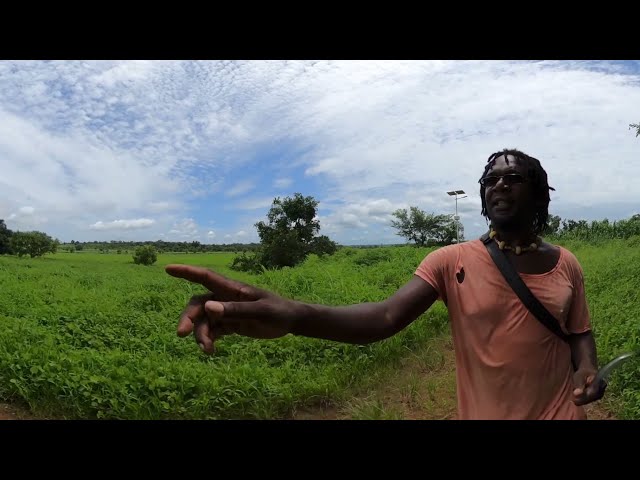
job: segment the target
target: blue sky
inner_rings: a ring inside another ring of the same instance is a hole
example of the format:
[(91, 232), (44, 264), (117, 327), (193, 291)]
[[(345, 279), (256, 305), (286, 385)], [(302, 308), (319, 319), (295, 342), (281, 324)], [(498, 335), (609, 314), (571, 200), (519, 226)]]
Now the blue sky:
[(76, 61), (0, 61), (0, 216), (12, 230), (42, 230), (62, 240), (164, 240), (222, 243), (258, 241), (254, 223), (264, 219), (273, 199), (301, 193), (318, 199), (321, 232), (342, 244), (402, 243), (390, 225), (392, 211), (414, 205), (430, 213), (452, 214), (456, 205), (445, 191), (463, 188), (469, 195), (457, 204), (467, 239), (482, 234), (487, 227), (481, 212), (478, 179), (490, 154), (503, 148), (518, 148), (541, 160), (553, 187), (550, 211), (564, 218), (616, 220), (640, 212), (640, 190), (633, 188), (640, 175), (640, 142), (628, 124), (640, 122), (640, 62), (479, 61)]

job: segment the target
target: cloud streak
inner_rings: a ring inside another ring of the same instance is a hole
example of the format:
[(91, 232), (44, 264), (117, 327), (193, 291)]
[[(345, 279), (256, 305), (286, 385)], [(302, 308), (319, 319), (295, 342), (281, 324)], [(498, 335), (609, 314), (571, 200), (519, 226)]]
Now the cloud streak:
[(120, 220), (116, 220), (108, 222), (99, 221), (89, 226), (90, 229), (95, 230), (124, 230), (143, 229), (151, 227), (155, 222), (155, 221), (151, 219), (141, 218), (143, 219)]
[[(321, 219), (336, 240), (346, 242), (367, 232), (372, 241), (393, 238), (393, 231), (385, 231), (392, 210), (414, 205), (433, 213), (453, 213), (455, 206), (445, 191), (462, 188), (470, 195), (457, 204), (468, 236), (480, 234), (486, 225), (481, 217), (478, 180), (489, 154), (506, 147), (519, 148), (541, 160), (556, 191), (552, 193), (551, 212), (564, 216), (589, 219), (597, 213), (615, 219), (636, 211), (640, 192), (628, 187), (640, 173), (637, 155), (640, 144), (627, 125), (639, 122), (635, 106), (640, 103), (639, 62), (433, 61), (53, 61), (1, 61), (0, 72), (0, 217), (22, 228), (41, 228), (62, 238), (109, 239), (114, 232), (195, 239), (252, 237), (251, 224), (241, 218), (249, 210), (265, 214), (274, 197), (297, 190), (320, 199)], [(154, 218), (154, 223), (141, 227), (123, 227), (129, 223)], [(215, 238), (207, 233), (215, 222)]]

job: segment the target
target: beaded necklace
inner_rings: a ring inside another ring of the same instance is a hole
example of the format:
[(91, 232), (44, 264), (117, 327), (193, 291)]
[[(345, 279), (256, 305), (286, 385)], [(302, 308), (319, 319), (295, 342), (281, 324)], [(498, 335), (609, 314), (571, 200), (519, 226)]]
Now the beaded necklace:
[(495, 230), (491, 229), (489, 236), (495, 240), (501, 250), (513, 250), (517, 256), (524, 252), (536, 250), (542, 242), (542, 239), (538, 236), (535, 241), (531, 243), (527, 246), (522, 246), (518, 245), (514, 247), (508, 244), (503, 240), (499, 240), (497, 237), (497, 233)]

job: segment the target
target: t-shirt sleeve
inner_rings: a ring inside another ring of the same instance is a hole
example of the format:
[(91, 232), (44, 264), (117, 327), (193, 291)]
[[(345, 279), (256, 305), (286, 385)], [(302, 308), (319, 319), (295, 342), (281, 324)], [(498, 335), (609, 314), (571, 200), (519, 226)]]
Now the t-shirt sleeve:
[(571, 262), (571, 272), (574, 288), (572, 301), (567, 319), (566, 327), (568, 332), (576, 334), (586, 332), (591, 329), (591, 323), (590, 314), (586, 297), (583, 269), (573, 254), (570, 254)]
[(433, 286), (439, 295), (439, 299), (447, 303), (447, 278), (453, 261), (455, 264), (455, 250), (449, 246), (441, 247), (431, 252), (425, 257), (417, 268), (415, 274)]

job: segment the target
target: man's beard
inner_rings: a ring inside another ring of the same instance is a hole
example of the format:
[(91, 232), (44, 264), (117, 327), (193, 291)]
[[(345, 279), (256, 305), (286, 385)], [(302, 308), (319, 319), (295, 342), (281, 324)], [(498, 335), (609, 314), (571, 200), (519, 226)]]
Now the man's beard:
[(524, 218), (520, 215), (515, 215), (509, 218), (501, 219), (491, 220), (491, 224), (493, 228), (504, 232), (519, 232), (527, 229), (531, 227), (531, 222)]

